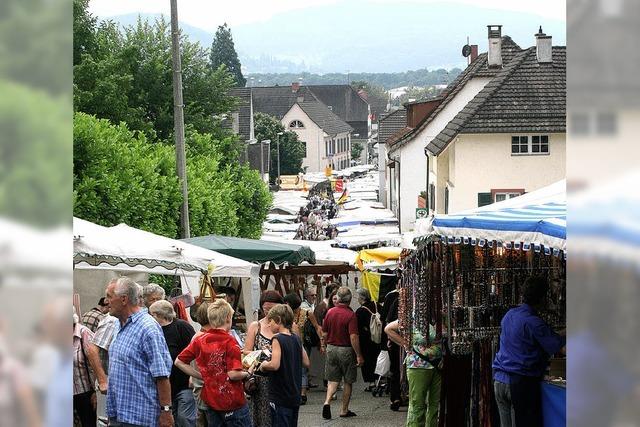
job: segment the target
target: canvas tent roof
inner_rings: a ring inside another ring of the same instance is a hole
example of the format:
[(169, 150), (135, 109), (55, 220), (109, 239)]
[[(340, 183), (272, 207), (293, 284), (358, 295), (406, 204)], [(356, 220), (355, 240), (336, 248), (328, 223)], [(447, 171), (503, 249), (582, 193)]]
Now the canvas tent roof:
[(538, 246), (543, 245), (546, 250), (566, 250), (566, 180), (561, 180), (551, 185), (518, 197), (456, 214), (438, 215), (432, 218), (421, 219), (416, 222), (417, 240), (418, 242), (430, 235), (438, 235), (443, 236), (457, 243), (470, 239), (472, 243), (476, 241), (495, 241), (509, 243)]
[(74, 217), (73, 222), (74, 248), (74, 267), (79, 268), (97, 268), (167, 274), (178, 274), (199, 275), (209, 269), (213, 277), (251, 277), (257, 274), (255, 265), (248, 262), (177, 240), (161, 236), (122, 224), (112, 227), (105, 227)]
[(249, 262), (258, 263), (272, 262), (276, 264), (280, 264), (287, 263), (291, 265), (297, 265), (305, 261), (311, 264), (315, 264), (316, 260), (314, 252), (307, 246), (269, 241), (212, 235), (194, 238), (184, 239), (183, 241), (205, 248), (231, 256), (242, 259)]

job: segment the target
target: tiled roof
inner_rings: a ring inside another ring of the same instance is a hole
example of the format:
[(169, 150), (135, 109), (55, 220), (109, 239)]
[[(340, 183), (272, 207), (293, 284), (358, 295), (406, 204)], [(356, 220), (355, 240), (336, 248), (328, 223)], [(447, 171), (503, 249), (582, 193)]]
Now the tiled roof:
[(329, 109), (326, 105), (319, 101), (306, 101), (297, 103), (309, 118), (320, 127), (323, 131), (329, 135), (334, 136), (339, 133), (349, 132), (353, 130), (353, 128), (341, 119)]
[(314, 94), (309, 90), (307, 86), (301, 86), (295, 93), (290, 86), (275, 86), (273, 87), (255, 87), (251, 89), (253, 100), (254, 113), (260, 112), (274, 116), (280, 120), (299, 99), (306, 101), (313, 101), (317, 100)]
[(522, 132), (566, 132), (566, 47), (553, 47), (553, 63), (539, 64), (536, 57), (536, 48), (532, 47), (517, 54), (500, 72), (494, 79), (485, 86), (427, 146), (430, 152), (437, 155), (444, 149), (455, 136), (461, 133), (499, 133)]
[(301, 88), (305, 88), (309, 90), (322, 102), (326, 105), (332, 107), (332, 112), (346, 122), (353, 122), (362, 121), (367, 122), (368, 118), (369, 110), (368, 102), (362, 98), (352, 86), (348, 85), (311, 85), (309, 86), (301, 86)]
[[(433, 120), (465, 86), (470, 79), (477, 77), (493, 77), (500, 73), (504, 69), (494, 69), (488, 67), (487, 58), (487, 53), (482, 53), (464, 70), (447, 87), (439, 96), (442, 100), (441, 104), (435, 110), (413, 129), (402, 134), (391, 143), (390, 153), (398, 149), (411, 141), (413, 137), (430, 124)], [(512, 60), (516, 54), (522, 50), (509, 36), (502, 36), (502, 51), (503, 67), (506, 67)]]
[[(254, 114), (259, 112), (271, 115), (281, 120), (294, 104), (304, 105), (305, 111), (313, 121), (322, 127), (323, 122), (327, 127), (325, 131), (329, 134), (351, 131), (356, 127), (365, 129), (356, 129), (362, 134), (366, 134), (368, 115), (368, 104), (348, 85), (320, 85), (318, 86), (300, 86), (298, 90), (294, 92), (291, 86), (281, 86), (242, 88), (235, 88), (230, 91), (230, 95), (240, 97), (239, 114), (239, 133), (245, 140), (249, 138), (250, 116), (250, 100), (253, 99), (253, 108)], [(331, 111), (316, 92), (333, 103)], [(348, 123), (347, 117), (355, 120)]]
[(379, 119), (378, 132), (378, 142), (385, 143), (389, 137), (390, 137), (406, 126), (407, 111), (402, 108), (382, 115)]

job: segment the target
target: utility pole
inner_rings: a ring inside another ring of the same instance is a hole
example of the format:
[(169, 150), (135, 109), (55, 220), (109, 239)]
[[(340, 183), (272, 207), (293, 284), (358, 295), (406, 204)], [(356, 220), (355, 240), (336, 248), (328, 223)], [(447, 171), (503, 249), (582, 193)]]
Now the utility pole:
[(177, 6), (177, 0), (170, 0), (171, 14), (172, 50), (173, 80), (174, 114), (174, 134), (176, 149), (176, 161), (177, 173), (181, 186), (183, 201), (181, 208), (181, 238), (190, 238), (189, 212), (188, 203), (188, 189), (186, 171), (186, 160), (184, 134), (184, 121), (182, 85), (181, 59), (180, 54), (179, 32)]
[(280, 155), (279, 140), (281, 135), (283, 135), (283, 132), (278, 132), (276, 136), (277, 136), (277, 175), (279, 181), (280, 179)]

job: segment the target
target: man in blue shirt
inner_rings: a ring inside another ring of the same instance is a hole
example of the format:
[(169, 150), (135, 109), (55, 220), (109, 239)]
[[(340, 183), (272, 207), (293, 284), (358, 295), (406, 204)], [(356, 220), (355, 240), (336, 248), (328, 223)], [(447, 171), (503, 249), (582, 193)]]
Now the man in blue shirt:
[(501, 427), (542, 427), (541, 393), (540, 384), (550, 356), (560, 351), (565, 346), (565, 337), (557, 334), (538, 316), (537, 311), (544, 303), (549, 284), (545, 278), (531, 276), (524, 282), (523, 304), (508, 311), (501, 323), (500, 348), (493, 361), (494, 379), (494, 388), (500, 415)]
[(108, 285), (106, 293), (110, 309), (110, 314), (118, 318), (120, 325), (118, 333), (109, 348), (109, 376), (107, 396), (107, 413), (110, 427), (144, 426), (149, 427), (174, 427), (171, 404), (171, 388), (169, 378), (171, 372), (172, 362), (160, 325), (147, 313), (140, 308), (141, 287), (130, 278), (122, 277)]

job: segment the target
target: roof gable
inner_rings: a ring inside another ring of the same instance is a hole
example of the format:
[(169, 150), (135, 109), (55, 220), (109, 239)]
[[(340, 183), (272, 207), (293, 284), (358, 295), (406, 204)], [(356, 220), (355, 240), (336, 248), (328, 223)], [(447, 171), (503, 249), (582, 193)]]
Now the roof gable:
[(481, 77), (494, 77), (501, 73), (522, 49), (508, 36), (502, 36), (502, 43), (503, 69), (488, 68), (487, 52), (481, 54), (451, 82), (443, 92), (439, 96), (442, 100), (439, 106), (412, 129), (396, 135), (390, 152), (393, 152), (408, 143), (433, 121), (450, 103), (472, 78)]
[(302, 111), (319, 127), (328, 135), (334, 136), (340, 133), (351, 132), (353, 128), (330, 110), (329, 110), (327, 106), (318, 101), (306, 101), (304, 102), (297, 102), (293, 105), (299, 106)]
[(536, 48), (532, 47), (517, 54), (508, 65), (467, 104), (427, 146), (428, 150), (436, 155), (442, 152), (456, 135), (464, 133), (552, 132), (566, 132), (566, 47), (553, 47), (553, 62), (548, 64), (539, 64), (536, 57)]

